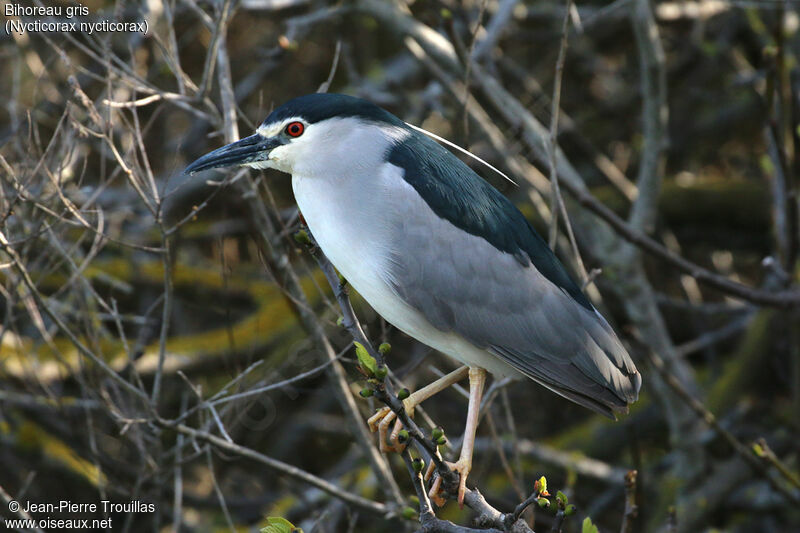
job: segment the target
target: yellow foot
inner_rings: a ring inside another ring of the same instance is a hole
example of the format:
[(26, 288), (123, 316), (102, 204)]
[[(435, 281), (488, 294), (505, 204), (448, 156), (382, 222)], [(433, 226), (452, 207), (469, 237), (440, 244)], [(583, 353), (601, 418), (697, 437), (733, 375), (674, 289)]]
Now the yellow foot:
[[(393, 451), (400, 453), (405, 449), (405, 444), (398, 443), (398, 436), (403, 427), (402, 423), (397, 419), (387, 443), (387, 435), (390, 423), (398, 417), (387, 407), (382, 407), (367, 421), (372, 432), (379, 431), (380, 449), (383, 453)], [(407, 397), (403, 402), (404, 408), (409, 417), (413, 417), (415, 407), (435, 394), (457, 382), (469, 373), (468, 367), (464, 366), (438, 379)]]
[[(458, 501), (460, 508), (463, 508), (464, 497), (466, 490), (466, 484), (467, 478), (471, 470), (471, 460), (467, 458), (462, 457), (456, 463), (444, 462), (451, 470), (459, 474)], [(429, 497), (437, 506), (441, 507), (445, 504), (445, 499), (442, 494), (442, 480), (441, 476), (436, 475), (433, 483), (429, 492)]]
[[(381, 452), (386, 453), (391, 452), (402, 453), (407, 445), (399, 443), (399, 433), (403, 428), (402, 422), (397, 418), (395, 413), (388, 407), (383, 407), (376, 412), (367, 422), (371, 432), (379, 432), (379, 448)], [(390, 435), (387, 435), (389, 427), (392, 421), (396, 421), (394, 427)], [(405, 410), (409, 412), (407, 405)], [(412, 411), (409, 416), (414, 412)]]

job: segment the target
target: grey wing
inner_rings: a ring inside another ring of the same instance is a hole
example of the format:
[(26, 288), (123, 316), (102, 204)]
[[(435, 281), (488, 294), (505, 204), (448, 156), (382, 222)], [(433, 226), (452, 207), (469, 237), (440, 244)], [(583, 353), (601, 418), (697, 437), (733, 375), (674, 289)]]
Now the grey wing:
[(580, 303), (542, 275), (531, 261), (499, 250), (481, 237), (467, 233), (434, 213), (417, 195), (407, 194), (401, 203), (412, 216), (398, 216), (390, 276), (390, 282), (395, 292), (408, 304), (423, 314), (434, 327), (445, 332), (454, 332), (509, 364), (520, 372), (565, 397), (609, 417), (637, 399), (641, 378), (627, 352), (609, 325), (597, 311)]

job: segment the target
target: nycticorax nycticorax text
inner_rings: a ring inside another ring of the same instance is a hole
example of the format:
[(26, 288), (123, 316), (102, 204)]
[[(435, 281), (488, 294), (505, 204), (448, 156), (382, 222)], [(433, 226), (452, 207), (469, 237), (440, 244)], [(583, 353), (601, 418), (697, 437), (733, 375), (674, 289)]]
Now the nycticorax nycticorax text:
[[(185, 171), (191, 173), (212, 168), (238, 166), (275, 169), (291, 174), (295, 199), (317, 243), (336, 268), (378, 313), (399, 329), (427, 345), (463, 363), (464, 367), (414, 393), (404, 402), (407, 410), (468, 374), (470, 394), (466, 429), (459, 460), (451, 466), (461, 475), (459, 501), (463, 501), (466, 479), (471, 467), (472, 451), (486, 371), (499, 376), (526, 377), (573, 401), (612, 418), (637, 398), (642, 378), (619, 339), (518, 209), (506, 198), (439, 143), (388, 112), (363, 99), (338, 94), (313, 94), (293, 99), (272, 112), (253, 135), (213, 151), (192, 163)], [(387, 451), (386, 433), (394, 414), (384, 409), (369, 421), (373, 429), (380, 428), (381, 449)]]

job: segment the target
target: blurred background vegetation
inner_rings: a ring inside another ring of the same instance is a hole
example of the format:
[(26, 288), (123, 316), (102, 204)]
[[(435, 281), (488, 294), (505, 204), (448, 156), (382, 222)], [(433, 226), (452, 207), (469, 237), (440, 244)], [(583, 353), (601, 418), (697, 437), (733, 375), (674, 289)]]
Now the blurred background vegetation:
[[(114, 531), (258, 531), (267, 516), (283, 516), (307, 531), (414, 531), (420, 524), (400, 515), (413, 491), (402, 461), (388, 456), (388, 469), (356, 427), (379, 405), (357, 398), (363, 383), (354, 368), (351, 337), (336, 324), (340, 312), (315, 262), (290, 238), (300, 225), (287, 176), (270, 171), (181, 175), (188, 161), (251, 131), (277, 104), (321, 88), (369, 98), (402, 118), (466, 147), (514, 177), (520, 187), (475, 168), (513, 200), (545, 236), (550, 224), (547, 140), (564, 18), (569, 27), (560, 99), (558, 172), (624, 219), (640, 199), (649, 222), (637, 226), (674, 254), (731, 282), (786, 295), (797, 282), (800, 85), (798, 3), (786, 0), (580, 1), (567, 12), (567, 2), (483, 0), (213, 0), (85, 1), (91, 20), (147, 22), (148, 33), (0, 32), (0, 441), (0, 496), (24, 501), (155, 502), (154, 513), (113, 513)], [(775, 306), (718, 290), (659, 256), (640, 253), (565, 192), (566, 205), (587, 270), (600, 269), (586, 290), (630, 347), (644, 378), (641, 399), (620, 422), (607, 421), (529, 382), (495, 384), (480, 430), (471, 482), (501, 511), (512, 511), (543, 473), (579, 507), (563, 530), (576, 532), (587, 515), (604, 531), (619, 531), (625, 512), (624, 472), (639, 470), (633, 497), (639, 510), (628, 531), (800, 531), (800, 317), (797, 306)], [(372, 341), (392, 343), (389, 364), (396, 378), (413, 391), (454, 364), (392, 329), (354, 294), (357, 313)], [(455, 443), (467, 409), (463, 391), (452, 389), (426, 403), (417, 422), (440, 424)], [(263, 458), (294, 466), (383, 507), (371, 508), (334, 497)], [(175, 428), (177, 422), (261, 454), (258, 458)], [(557, 250), (563, 261), (581, 277), (562, 219)], [(472, 511), (449, 502), (438, 515), (468, 525)], [(539, 531), (550, 531), (553, 513), (540, 510), (528, 517)], [(48, 0), (15, 6), (76, 5)]]

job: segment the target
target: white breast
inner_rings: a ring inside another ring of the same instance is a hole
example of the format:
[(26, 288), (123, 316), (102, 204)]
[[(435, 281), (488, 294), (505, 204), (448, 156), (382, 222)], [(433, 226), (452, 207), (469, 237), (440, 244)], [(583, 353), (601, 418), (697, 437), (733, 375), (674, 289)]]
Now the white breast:
[(385, 163), (378, 174), (369, 176), (359, 175), (358, 168), (346, 176), (334, 179), (293, 175), (292, 184), (297, 203), (314, 237), (322, 250), (343, 276), (380, 315), (397, 328), (420, 341), (468, 365), (480, 366), (497, 375), (514, 375), (519, 374), (508, 365), (457, 335), (435, 329), (421, 313), (404, 302), (394, 291), (388, 282), (389, 263), (394, 252), (413, 253), (402, 249), (402, 244), (394, 241), (400, 216), (413, 216), (414, 209), (428, 209), (420, 199), (420, 205), (399, 206), (395, 203), (399, 196), (397, 187), (411, 187), (401, 177), (399, 168)]
[(387, 261), (391, 254), (390, 222), (381, 211), (381, 206), (385, 204), (386, 191), (379, 176), (363, 180), (354, 175), (334, 180), (304, 177), (293, 174), (292, 185), (296, 201), (314, 237), (322, 250), (338, 270), (348, 281), (379, 313), (384, 314), (377, 307), (392, 307), (397, 298), (386, 283), (383, 275), (387, 269)]

